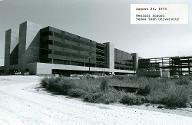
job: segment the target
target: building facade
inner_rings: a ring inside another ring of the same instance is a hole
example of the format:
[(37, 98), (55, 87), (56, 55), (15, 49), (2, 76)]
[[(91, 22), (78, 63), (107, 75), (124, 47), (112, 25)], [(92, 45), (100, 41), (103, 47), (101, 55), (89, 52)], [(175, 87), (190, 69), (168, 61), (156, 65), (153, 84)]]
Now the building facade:
[(18, 33), (11, 30), (6, 31), (5, 40), (5, 61), (4, 70), (6, 74), (23, 73), (27, 72), (30, 74), (59, 74), (68, 75), (73, 74), (94, 73), (117, 74), (132, 74), (136, 73), (138, 62), (138, 55), (135, 53), (128, 53), (118, 49), (114, 48), (114, 45), (110, 42), (102, 43), (79, 36), (50, 26), (44, 28), (37, 24), (26, 21), (20, 25)]

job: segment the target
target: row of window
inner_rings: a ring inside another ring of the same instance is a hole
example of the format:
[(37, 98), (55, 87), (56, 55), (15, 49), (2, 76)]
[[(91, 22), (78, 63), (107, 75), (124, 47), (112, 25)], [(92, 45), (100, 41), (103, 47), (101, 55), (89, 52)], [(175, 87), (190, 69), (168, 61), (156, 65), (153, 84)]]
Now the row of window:
[(60, 64), (71, 65), (81, 66), (90, 67), (88, 66), (93, 67), (100, 67), (104, 68), (106, 66), (102, 64), (97, 65), (99, 64), (93, 63), (91, 63), (87, 62), (89, 63), (81, 62), (67, 60), (55, 59), (51, 59), (45, 60), (47, 59), (40, 59), (43, 60), (39, 62), (46, 63)]
[(57, 41), (54, 41), (54, 45), (57, 46), (58, 46), (66, 48), (70, 48), (75, 50), (84, 51), (91, 51), (95, 52), (95, 49), (91, 49), (90, 47), (82, 46), (78, 46), (70, 44), (70, 41), (61, 42)]
[(134, 65), (133, 64), (125, 65), (119, 64), (115, 64), (115, 66), (120, 67), (133, 67)]
[(131, 61), (115, 61), (115, 64), (126, 65), (133, 65), (133, 61), (129, 60)]
[(48, 37), (44, 38), (41, 38), (41, 43), (44, 44), (48, 44), (46, 43), (53, 44), (59, 46), (61, 46), (67, 48), (71, 48), (78, 49), (84, 51), (88, 51), (93, 50), (91, 51), (96, 51), (96, 48), (94, 47), (89, 46), (79, 43), (77, 43), (73, 41), (63, 39), (59, 39), (52, 37)]
[(131, 67), (121, 67), (115, 66), (115, 69), (124, 70), (135, 70)]
[(101, 44), (97, 43), (96, 46), (97, 49), (104, 50), (104, 44)]
[(56, 32), (51, 31), (47, 31), (45, 32), (41, 32), (41, 36), (53, 36), (57, 38), (64, 39), (65, 39), (79, 43), (90, 46), (95, 47), (95, 45), (96, 43), (91, 40), (78, 36), (65, 32), (58, 33)]
[[(70, 53), (68, 52), (54, 51), (53, 50), (53, 54), (64, 56), (69, 57), (83, 58), (89, 58), (89, 56), (77, 54)], [(90, 57), (94, 57), (94, 58), (96, 57), (92, 56)]]

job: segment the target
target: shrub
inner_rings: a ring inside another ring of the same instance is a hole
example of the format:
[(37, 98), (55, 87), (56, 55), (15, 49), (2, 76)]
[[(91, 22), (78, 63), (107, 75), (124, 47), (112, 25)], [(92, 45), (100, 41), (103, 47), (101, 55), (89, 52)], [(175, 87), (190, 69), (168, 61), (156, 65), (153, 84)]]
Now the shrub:
[(137, 94), (145, 96), (149, 94), (151, 89), (150, 88), (149, 84), (148, 86), (147, 84), (144, 88), (140, 88), (137, 92)]
[(43, 78), (40, 83), (41, 87), (46, 88), (48, 83), (48, 78)]
[(69, 89), (76, 88), (76, 84), (70, 80), (69, 79), (61, 78), (57, 77), (57, 78), (50, 77), (52, 78), (46, 78), (42, 79), (41, 84), (41, 86), (45, 88), (51, 92), (53, 92), (59, 94), (67, 94), (67, 92)]
[(161, 104), (161, 100), (165, 97), (166, 94), (159, 91), (155, 91), (157, 92), (153, 92), (151, 93), (146, 97), (149, 102), (153, 104)]
[(94, 103), (102, 103), (107, 104), (117, 102), (119, 101), (121, 97), (121, 93), (115, 90), (111, 89), (105, 92), (101, 91), (100, 91), (93, 93), (91, 92), (87, 92), (83, 97), (84, 101)]
[(167, 92), (170, 87), (175, 85), (176, 84), (172, 81), (157, 79), (151, 79), (149, 80), (150, 92), (147, 96), (148, 101), (152, 103), (157, 104), (161, 102), (162, 98), (164, 98), (165, 97)]
[(84, 90), (87, 92), (90, 92), (95, 93), (101, 90), (100, 89), (99, 87), (101, 82), (100, 79), (89, 79), (83, 78), (81, 79), (73, 80), (75, 79), (71, 80), (71, 81), (76, 84), (76, 87)]
[(62, 91), (62, 85), (60, 83), (56, 82), (49, 82), (47, 85), (46, 89), (52, 92), (59, 93), (57, 94), (62, 93), (63, 89)]
[(109, 87), (108, 82), (105, 80), (103, 80), (100, 85), (100, 87), (101, 91), (105, 91), (104, 92), (108, 91)]
[(97, 92), (95, 93), (88, 93), (83, 97), (84, 101), (88, 102), (95, 103), (97, 102), (98, 98), (102, 96), (102, 93), (101, 92)]
[(42, 79), (40, 85), (41, 83), (41, 87), (46, 88), (48, 85), (49, 84), (55, 83), (55, 78), (52, 77), (50, 78), (47, 77)]
[(121, 75), (117, 75), (112, 77), (115, 79), (120, 80), (124, 80), (125, 76)]
[(72, 97), (81, 97), (87, 94), (83, 89), (77, 89), (79, 88), (75, 89), (72, 89), (68, 90), (67, 95), (71, 96)]
[(165, 97), (163, 99), (162, 97), (161, 103), (167, 106), (168, 107), (172, 108), (177, 107), (186, 107), (186, 103), (188, 102), (188, 93), (185, 87), (171, 87), (168, 91)]
[(41, 83), (41, 87), (45, 88), (50, 91), (53, 92), (60, 92), (61, 90), (60, 84), (58, 84), (58, 82), (60, 79), (61, 78), (56, 78), (52, 77), (48, 78), (49, 77), (42, 79), (40, 85)]
[[(179, 82), (172, 79), (168, 79), (164, 80), (160, 79), (152, 79), (154, 80), (150, 80), (149, 83), (151, 90), (149, 94), (148, 96), (147, 94), (147, 98), (150, 103), (161, 104), (165, 105), (167, 107), (172, 108), (181, 107), (185, 107), (187, 102), (188, 102), (189, 89), (186, 87), (190, 87), (186, 83), (182, 82), (184, 80), (180, 80), (180, 84)], [(179, 83), (176, 83), (177, 82)]]
[(61, 80), (57, 83), (54, 84), (57, 85), (57, 84), (60, 85), (59, 88), (60, 86), (63, 94), (67, 94), (68, 90), (77, 88), (76, 84), (70, 80), (66, 79), (63, 79)]
[(133, 95), (135, 94), (126, 94), (125, 97), (124, 95), (120, 101), (120, 103), (126, 104), (129, 105), (139, 105), (145, 103), (146, 101), (144, 97)]
[[(55, 78), (53, 77), (41, 79), (41, 86), (50, 92), (54, 92), (56, 94), (60, 94), (67, 95), (73, 97), (79, 97), (83, 99), (85, 101), (95, 103), (103, 103), (107, 104), (117, 102), (130, 105), (137, 105), (142, 104), (146, 102), (154, 103), (158, 104), (162, 104), (166, 106), (171, 108), (174, 107), (185, 107), (189, 99), (188, 97), (189, 93), (192, 94), (192, 92), (190, 88), (192, 88), (192, 84), (188, 84), (190, 83), (190, 79), (188, 78), (184, 78), (180, 79), (177, 81), (174, 79), (162, 79), (154, 78), (136, 77), (132, 77), (126, 76), (120, 77), (118, 76), (117, 78), (113, 77), (107, 78), (101, 78), (91, 79), (86, 77), (81, 79), (72, 79), (60, 77)], [(136, 94), (132, 94), (121, 91), (118, 91), (109, 87), (109, 85), (121, 85), (130, 87), (131, 86), (140, 88), (137, 92)]]
[(183, 77), (182, 77), (180, 78), (176, 81), (177, 86), (178, 85), (189, 85), (190, 83), (190, 82), (189, 78)]
[(118, 102), (120, 98), (120, 93), (117, 91), (112, 89), (107, 92), (102, 93), (102, 94), (96, 101), (96, 102), (101, 103), (107, 104), (111, 103)]
[(155, 92), (153, 91), (157, 92), (155, 91), (164, 92), (174, 84), (175, 84), (174, 81), (171, 81), (159, 79), (155, 78), (157, 79), (150, 79), (148, 83), (149, 87), (150, 85), (151, 92)]

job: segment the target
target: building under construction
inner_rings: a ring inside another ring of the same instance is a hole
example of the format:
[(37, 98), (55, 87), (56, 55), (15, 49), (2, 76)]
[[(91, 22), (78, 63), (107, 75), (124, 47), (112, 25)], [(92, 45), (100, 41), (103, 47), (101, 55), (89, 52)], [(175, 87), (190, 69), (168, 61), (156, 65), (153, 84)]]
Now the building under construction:
[(159, 76), (166, 77), (178, 75), (188, 75), (192, 73), (192, 56), (186, 56), (182, 57), (167, 57), (151, 58), (139, 59), (138, 68), (138, 75), (150, 76), (155, 77)]

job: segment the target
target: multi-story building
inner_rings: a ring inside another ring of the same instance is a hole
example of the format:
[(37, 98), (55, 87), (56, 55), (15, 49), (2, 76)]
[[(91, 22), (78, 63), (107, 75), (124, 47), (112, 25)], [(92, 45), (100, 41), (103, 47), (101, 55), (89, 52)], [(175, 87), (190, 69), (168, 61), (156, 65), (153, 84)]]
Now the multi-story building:
[(80, 36), (49, 26), (44, 28), (37, 24), (26, 21), (20, 25), (18, 33), (11, 29), (6, 31), (5, 40), (5, 61), (4, 70), (6, 74), (13, 74), (17, 72), (26, 73), (24, 72), (29, 72), (29, 74), (62, 74), (67, 75), (71, 74), (94, 73), (117, 74), (132, 74), (136, 73), (138, 60), (138, 56), (135, 52), (131, 54), (120, 50), (115, 48), (111, 42), (101, 43)]

